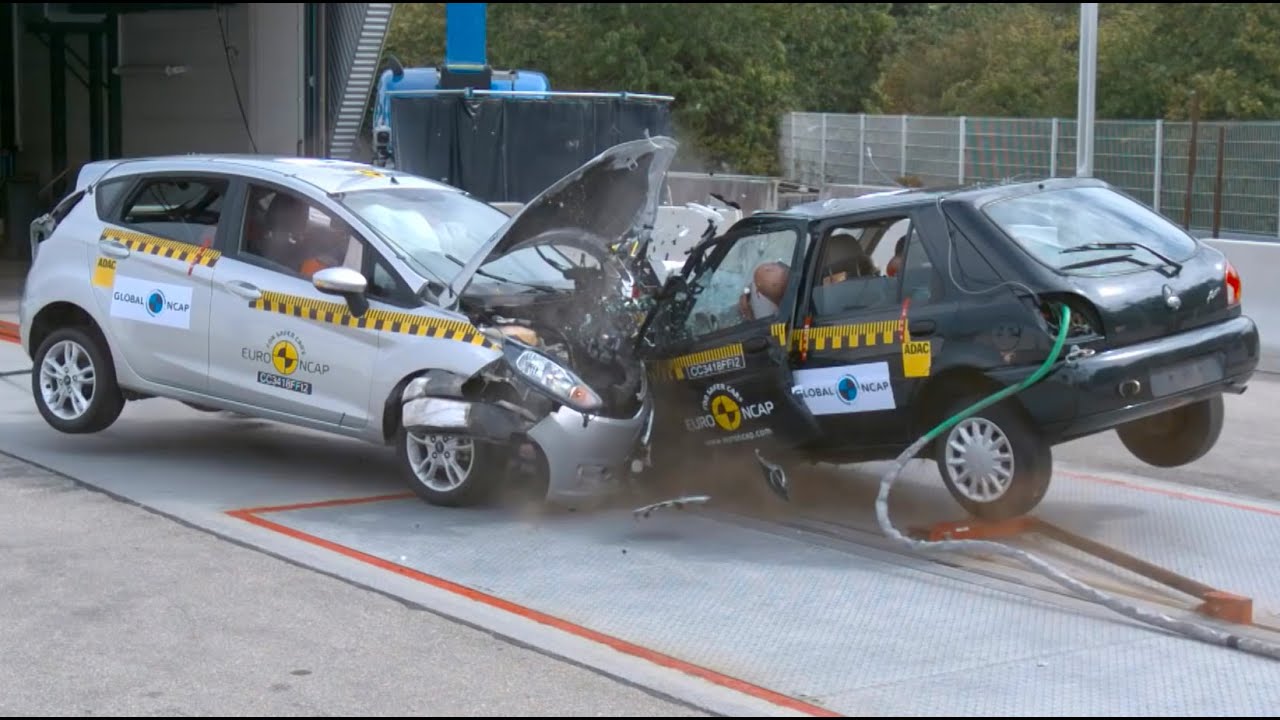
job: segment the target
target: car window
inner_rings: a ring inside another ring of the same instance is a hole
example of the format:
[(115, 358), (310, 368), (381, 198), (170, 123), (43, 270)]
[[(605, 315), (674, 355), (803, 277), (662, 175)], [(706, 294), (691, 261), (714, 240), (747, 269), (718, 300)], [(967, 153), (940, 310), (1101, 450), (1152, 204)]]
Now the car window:
[(793, 228), (770, 230), (738, 238), (711, 268), (693, 280), (688, 290), (692, 300), (682, 318), (683, 330), (686, 337), (696, 338), (735, 327), (747, 322), (776, 318), (784, 294), (791, 281), (791, 267), (800, 234)]
[[(896, 216), (840, 226), (830, 230), (824, 236), (812, 285), (810, 308), (816, 319), (866, 309), (892, 305), (897, 301), (900, 282), (898, 276), (902, 269), (907, 241), (902, 234), (910, 228), (909, 217)], [(874, 251), (886, 245), (893, 247), (893, 254), (884, 267), (880, 267), (871, 259)]]
[(308, 279), (318, 270), (340, 266), (363, 272), (365, 245), (344, 221), (300, 195), (269, 186), (251, 185), (245, 215), (239, 253), (258, 259), (273, 269)]
[(195, 245), (212, 244), (221, 215), (228, 186), (227, 180), (208, 178), (170, 178), (147, 179), (135, 188), (122, 207), (119, 217), (122, 224), (153, 235)]
[[(1194, 239), (1172, 222), (1137, 201), (1107, 187), (1074, 187), (1037, 192), (995, 201), (983, 207), (985, 214), (1011, 238), (1043, 263), (1058, 270), (1071, 271), (1078, 267), (1091, 273), (1131, 271), (1135, 266), (1131, 261), (1120, 261), (1127, 256), (1139, 262), (1157, 265), (1163, 263), (1159, 254), (1179, 262), (1185, 260), (1197, 250)], [(1138, 243), (1146, 248), (1084, 248), (1095, 243), (1125, 243)]]

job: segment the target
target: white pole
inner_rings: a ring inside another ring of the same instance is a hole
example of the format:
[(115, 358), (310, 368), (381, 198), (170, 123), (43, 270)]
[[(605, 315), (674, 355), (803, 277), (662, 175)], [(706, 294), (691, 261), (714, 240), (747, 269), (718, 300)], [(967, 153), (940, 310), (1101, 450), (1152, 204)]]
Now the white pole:
[(1081, 3), (1078, 90), (1077, 155), (1077, 177), (1091, 177), (1093, 173), (1095, 100), (1098, 3)]
[(1161, 204), (1162, 175), (1163, 169), (1162, 162), (1163, 148), (1164, 128), (1162, 119), (1156, 119), (1155, 138), (1154, 166), (1153, 179), (1153, 209), (1159, 212)]
[(959, 120), (958, 145), (958, 184), (963, 185), (965, 181), (966, 140), (966, 117), (962, 116)]

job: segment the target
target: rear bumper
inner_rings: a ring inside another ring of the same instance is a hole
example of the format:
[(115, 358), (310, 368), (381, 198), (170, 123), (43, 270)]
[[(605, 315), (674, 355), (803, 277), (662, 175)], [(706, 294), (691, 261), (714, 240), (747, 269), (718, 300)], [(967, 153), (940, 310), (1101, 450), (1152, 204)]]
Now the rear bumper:
[[(1052, 442), (1059, 443), (1114, 428), (1120, 425), (1224, 393), (1243, 393), (1259, 364), (1260, 340), (1256, 323), (1245, 315), (1228, 321), (1081, 358), (1051, 373), (1044, 381), (1022, 393), (1023, 405)], [(1016, 382), (1027, 375), (1025, 371), (995, 376), (1004, 382)]]

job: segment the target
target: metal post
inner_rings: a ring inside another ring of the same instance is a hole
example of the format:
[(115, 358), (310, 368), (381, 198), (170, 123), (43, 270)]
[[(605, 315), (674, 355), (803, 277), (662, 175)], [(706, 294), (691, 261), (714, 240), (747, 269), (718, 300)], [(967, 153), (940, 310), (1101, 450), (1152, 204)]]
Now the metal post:
[(797, 127), (799, 120), (799, 113), (791, 113), (790, 132), (790, 141), (792, 161), (791, 178), (795, 181), (799, 181), (799, 156), (797, 141)]
[(901, 117), (900, 128), (900, 171), (899, 178), (905, 178), (907, 174), (907, 115), (903, 114)]
[(88, 71), (89, 79), (88, 83), (89, 103), (90, 160), (104, 160), (104, 125), (103, 96), (105, 89), (103, 74), (104, 55), (103, 46), (103, 30), (93, 30), (88, 33)]
[(959, 118), (958, 147), (958, 184), (963, 185), (965, 181), (966, 141), (967, 121), (966, 117), (962, 116)]
[(108, 90), (107, 115), (107, 157), (113, 159), (123, 157), (122, 144), (123, 135), (122, 120), (122, 92), (121, 77), (114, 71), (120, 63), (121, 28), (119, 15), (111, 14), (107, 23), (107, 65), (106, 69)]
[(52, 30), (50, 34), (49, 53), (49, 81), (51, 126), (50, 133), (51, 159), (51, 176), (59, 179), (53, 182), (51, 188), (51, 205), (62, 199), (64, 183), (60, 176), (67, 168), (67, 144), (66, 71), (65, 36), (61, 30)]
[(1054, 117), (1051, 122), (1050, 155), (1050, 177), (1056, 177), (1057, 173), (1057, 162), (1060, 119)]
[(858, 154), (858, 185), (865, 184), (864, 177), (864, 162), (866, 147), (866, 140), (865, 136), (866, 130), (866, 113), (859, 113), (859, 138), (857, 156)]
[(827, 113), (823, 112), (821, 116), (821, 134), (820, 161), (820, 180), (819, 185), (824, 187), (827, 182), (826, 162), (827, 140)]
[(1161, 202), (1162, 176), (1163, 169), (1162, 164), (1163, 155), (1164, 127), (1162, 119), (1156, 120), (1155, 141), (1154, 164), (1153, 193), (1153, 208), (1159, 213)]
[(1081, 3), (1078, 92), (1077, 159), (1077, 177), (1091, 177), (1093, 173), (1095, 101), (1098, 3)]

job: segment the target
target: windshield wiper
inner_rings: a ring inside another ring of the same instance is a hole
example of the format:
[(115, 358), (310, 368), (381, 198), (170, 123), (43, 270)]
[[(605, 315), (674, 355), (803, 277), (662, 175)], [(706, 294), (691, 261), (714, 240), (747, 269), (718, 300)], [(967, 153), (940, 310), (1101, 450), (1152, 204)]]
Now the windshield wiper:
[[(527, 283), (495, 275), (482, 270), (477, 269), (475, 274), (503, 282), (510, 283), (527, 287), (540, 291), (548, 293), (555, 293), (559, 291), (555, 288), (550, 286)], [(456, 257), (446, 253), (443, 256), (461, 267), (465, 267), (465, 263)]]
[[(1115, 249), (1119, 250), (1132, 249), (1141, 249), (1162, 260), (1165, 265), (1172, 266), (1175, 275), (1182, 269), (1182, 265), (1144, 244), (1129, 241), (1127, 242), (1104, 242), (1090, 243), (1060, 250), (1061, 254), (1084, 252), (1092, 250), (1106, 250)], [(1086, 264), (1076, 264), (1063, 269), (1083, 266)], [(1117, 260), (1132, 259), (1131, 256), (1123, 256)], [(1095, 262), (1090, 264), (1099, 264)]]
[(1098, 265), (1109, 264), (1115, 262), (1131, 262), (1140, 266), (1148, 267), (1152, 264), (1139, 261), (1131, 255), (1123, 255), (1121, 256), (1113, 256), (1070, 264), (1062, 267), (1061, 270), (1069, 270), (1076, 269)]

